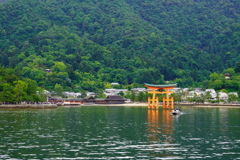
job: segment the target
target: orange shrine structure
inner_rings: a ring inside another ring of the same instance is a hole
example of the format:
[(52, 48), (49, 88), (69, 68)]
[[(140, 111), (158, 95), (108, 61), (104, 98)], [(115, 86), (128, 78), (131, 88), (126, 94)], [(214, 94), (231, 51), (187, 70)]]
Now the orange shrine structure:
[(157, 96), (155, 95), (158, 94), (166, 94), (165, 98), (164, 96), (163, 98), (162, 107), (165, 109), (169, 109), (174, 108), (174, 99), (173, 97), (169, 97), (169, 93), (170, 94), (174, 92), (168, 90), (175, 88), (178, 85), (176, 84), (161, 85), (157, 85), (149, 84), (145, 83), (144, 86), (151, 90), (147, 92), (152, 94), (152, 98), (150, 97), (148, 97), (148, 108), (151, 109), (158, 109), (159, 105), (159, 101)]

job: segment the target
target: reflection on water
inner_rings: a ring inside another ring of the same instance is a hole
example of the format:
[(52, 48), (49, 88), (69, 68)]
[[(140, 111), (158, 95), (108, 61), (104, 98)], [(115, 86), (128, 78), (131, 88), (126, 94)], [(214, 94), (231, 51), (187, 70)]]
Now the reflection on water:
[(169, 150), (173, 149), (178, 144), (174, 144), (173, 141), (173, 125), (174, 119), (172, 115), (171, 114), (171, 110), (162, 110), (162, 112), (159, 112), (159, 110), (148, 110), (148, 126), (149, 144), (154, 146), (155, 147), (151, 150), (150, 155), (152, 157), (160, 157), (165, 158), (169, 157), (174, 158), (178, 158), (180, 157), (175, 157), (173, 154), (169, 153)]
[(201, 108), (185, 107), (181, 108), (184, 114), (177, 116), (172, 116), (169, 110), (149, 110), (145, 107), (63, 107), (58, 109), (48, 110), (0, 110), (0, 159), (240, 159), (240, 109), (214, 108)]
[(158, 135), (161, 134), (159, 128), (159, 111), (157, 110), (148, 110), (148, 134), (150, 143), (154, 143), (158, 142)]
[(172, 137), (173, 135), (173, 121), (174, 119), (172, 115), (170, 110), (162, 110), (162, 112), (159, 112), (159, 110), (148, 110), (148, 129), (149, 139), (151, 143), (158, 143), (160, 139), (162, 142), (163, 143), (171, 143), (173, 139)]
[(174, 134), (173, 133), (174, 120), (173, 122), (174, 118), (172, 117), (175, 117), (171, 114), (171, 110), (163, 110), (162, 113), (162, 118), (161, 118), (163, 129), (163, 135), (166, 135), (168, 138), (166, 142), (171, 143), (173, 138), (170, 137)]

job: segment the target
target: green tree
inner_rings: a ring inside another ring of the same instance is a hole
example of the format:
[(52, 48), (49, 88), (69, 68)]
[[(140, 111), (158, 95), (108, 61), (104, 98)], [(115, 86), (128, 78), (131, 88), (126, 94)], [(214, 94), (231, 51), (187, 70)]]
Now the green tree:
[(209, 87), (212, 88), (216, 89), (217, 90), (224, 88), (224, 82), (221, 80), (220, 79), (210, 82)]
[(233, 102), (238, 100), (238, 97), (234, 94), (229, 94), (228, 96), (228, 100), (229, 102)]
[(0, 92), (0, 101), (2, 102), (6, 102), (15, 103), (16, 101), (14, 94), (14, 86), (13, 86), (9, 83), (5, 83), (1, 85), (2, 90)]
[(25, 79), (24, 81), (27, 85), (26, 93), (29, 95), (34, 94), (36, 94), (39, 89), (38, 86), (37, 82), (31, 79)]
[(66, 66), (63, 62), (55, 62), (55, 64), (52, 68), (53, 71), (58, 72), (65, 72), (67, 67)]
[(235, 69), (234, 69), (236, 73), (240, 73), (240, 63), (239, 61), (236, 65)]
[(235, 72), (234, 68), (229, 68), (225, 70), (224, 69), (223, 74), (229, 73), (227, 74), (234, 75), (235, 73)]
[(27, 94), (26, 89), (27, 91), (28, 84), (21, 80), (17, 80), (19, 81), (15, 81), (14, 84), (15, 86), (13, 90), (14, 95), (15, 99), (16, 102), (20, 102), (24, 100), (25, 99)]
[(181, 100), (182, 94), (180, 93), (173, 93), (169, 96), (174, 97), (174, 101), (177, 102), (181, 102)]
[(144, 92), (140, 92), (137, 96), (137, 100), (141, 102), (145, 101), (145, 97)]
[(63, 88), (60, 84), (56, 83), (54, 89), (55, 92), (56, 90), (57, 94), (61, 95), (63, 91)]
[(215, 72), (211, 74), (210, 75), (210, 79), (211, 81), (220, 80), (224, 79), (224, 75), (223, 74), (219, 74)]
[(96, 93), (96, 97), (99, 98), (106, 98), (106, 96), (103, 91), (99, 91)]
[(123, 91), (121, 91), (117, 94), (120, 95), (122, 97), (124, 97), (124, 95)]
[(210, 91), (206, 91), (208, 92), (205, 92), (204, 96), (203, 94), (204, 98), (205, 99), (207, 100), (212, 99), (212, 96)]

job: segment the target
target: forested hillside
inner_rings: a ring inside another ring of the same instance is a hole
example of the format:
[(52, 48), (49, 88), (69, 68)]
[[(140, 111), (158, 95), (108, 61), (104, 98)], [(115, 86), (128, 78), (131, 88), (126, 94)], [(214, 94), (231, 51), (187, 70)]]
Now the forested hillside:
[(5, 2), (9, 0), (0, 0), (0, 3), (4, 3)]
[[(167, 81), (180, 82), (181, 87), (187, 87), (192, 86), (209, 78), (210, 73), (215, 72), (221, 73), (224, 69), (236, 65), (240, 60), (240, 25), (239, 21), (240, 15), (240, 1), (236, 0), (147, 0), (143, 1), (137, 0), (23, 0), (11, 0), (0, 4), (0, 63), (3, 67), (21, 70), (21, 77), (33, 79), (43, 88), (50, 90), (60, 86), (65, 90), (79, 90), (97, 91), (109, 86), (110, 82), (117, 82), (123, 85), (132, 84), (136, 85), (146, 83), (153, 83), (158, 84)], [(50, 72), (45, 71), (50, 68)]]
[(160, 30), (169, 35), (174, 39), (182, 43), (186, 43), (194, 46), (210, 54), (215, 54), (221, 57), (221, 63), (227, 64), (227, 60), (231, 59), (232, 64), (234, 64), (240, 60), (240, 56), (238, 51), (240, 48), (239, 38), (240, 34), (240, 26), (239, 22), (240, 14), (240, 1), (236, 0), (193, 0), (195, 1), (189, 0), (175, 0), (165, 1), (153, 0), (149, 3), (144, 2), (137, 0), (129, 0), (134, 6), (134, 7), (142, 17), (145, 20), (155, 26)]

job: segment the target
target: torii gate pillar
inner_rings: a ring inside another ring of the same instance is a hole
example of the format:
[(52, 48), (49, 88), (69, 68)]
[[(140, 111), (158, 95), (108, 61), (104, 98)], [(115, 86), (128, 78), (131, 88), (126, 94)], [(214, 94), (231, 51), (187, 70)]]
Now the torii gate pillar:
[(152, 98), (148, 97), (148, 108), (151, 109), (158, 109), (159, 105), (159, 101), (157, 96), (156, 98), (156, 95), (157, 93), (162, 94), (166, 93), (166, 97), (163, 97), (163, 101), (162, 106), (164, 109), (169, 109), (174, 108), (174, 99), (172, 96), (170, 99), (169, 94), (174, 93), (168, 89), (172, 89), (176, 87), (178, 85), (174, 84), (164, 85), (160, 85), (146, 84), (146, 82), (144, 86), (148, 88), (149, 89), (151, 89), (152, 90), (147, 92), (152, 94)]

